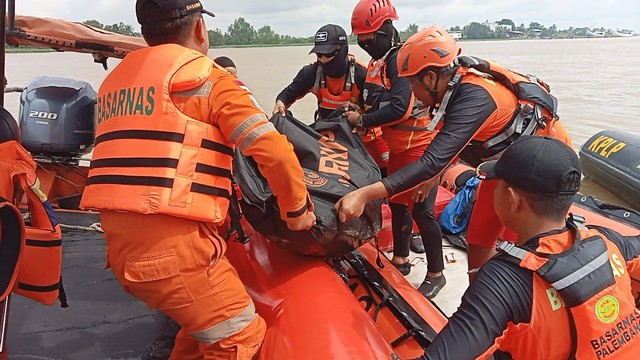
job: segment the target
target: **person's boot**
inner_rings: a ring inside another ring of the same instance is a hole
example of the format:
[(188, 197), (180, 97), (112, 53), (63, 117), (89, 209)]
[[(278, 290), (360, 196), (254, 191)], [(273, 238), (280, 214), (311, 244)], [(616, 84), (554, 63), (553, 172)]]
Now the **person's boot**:
[(409, 262), (408, 261), (402, 264), (398, 264), (392, 263), (398, 270), (401, 274), (405, 276), (409, 274), (413, 265)]
[(425, 253), (425, 250), (421, 235), (419, 234), (414, 233), (411, 235), (410, 244), (410, 250), (416, 253)]
[(437, 277), (432, 277), (427, 275), (425, 279), (418, 289), (426, 298), (431, 299), (435, 297), (444, 286), (446, 283), (446, 278), (443, 274)]

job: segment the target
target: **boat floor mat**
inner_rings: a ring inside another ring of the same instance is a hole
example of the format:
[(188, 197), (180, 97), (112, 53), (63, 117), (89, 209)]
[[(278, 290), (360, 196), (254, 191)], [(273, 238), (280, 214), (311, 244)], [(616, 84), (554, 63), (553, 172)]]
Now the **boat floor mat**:
[[(168, 359), (172, 349), (177, 326), (160, 312), (151, 310), (143, 303), (124, 292), (111, 270), (105, 270), (105, 241), (101, 232), (63, 228), (63, 267), (62, 271), (69, 308), (62, 308), (57, 305), (45, 306), (17, 295), (11, 297), (7, 343), (7, 351), (10, 359), (35, 359), (42, 360), (55, 359), (76, 360), (97, 359), (160, 360)], [(62, 223), (84, 227), (99, 221), (99, 215), (77, 212), (55, 213)]]

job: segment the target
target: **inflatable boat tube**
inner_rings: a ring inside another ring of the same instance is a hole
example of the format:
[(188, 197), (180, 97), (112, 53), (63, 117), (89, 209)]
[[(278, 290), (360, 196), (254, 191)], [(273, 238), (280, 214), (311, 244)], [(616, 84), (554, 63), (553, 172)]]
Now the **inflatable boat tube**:
[(399, 359), (422, 358), (424, 350), (446, 323), (447, 319), (434, 304), (423, 296), (370, 244), (365, 244), (352, 253), (325, 261), (316, 257), (303, 256), (287, 250), (256, 232), (243, 218), (242, 224), (246, 233), (251, 235), (250, 240), (244, 244), (232, 238), (228, 241), (227, 257), (237, 270), (248, 292), (255, 302), (258, 313), (264, 318), (268, 326), (265, 339), (257, 360), (337, 359)]
[(640, 209), (640, 136), (621, 131), (614, 131), (607, 130), (598, 133), (591, 137), (580, 149), (580, 160), (584, 176), (592, 180), (627, 202), (636, 209)]

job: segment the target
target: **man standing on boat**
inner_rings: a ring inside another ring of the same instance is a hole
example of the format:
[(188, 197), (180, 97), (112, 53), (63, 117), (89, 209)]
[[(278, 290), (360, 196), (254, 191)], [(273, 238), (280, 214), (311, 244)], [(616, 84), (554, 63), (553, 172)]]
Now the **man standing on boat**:
[[(361, 0), (356, 5), (352, 13), (351, 21), (352, 33), (356, 34), (359, 46), (371, 56), (363, 92), (364, 107), (362, 112), (348, 110), (345, 114), (356, 132), (366, 133), (380, 126), (390, 151), (388, 172), (391, 174), (420, 157), (437, 132), (428, 130), (430, 118), (425, 107), (412, 95), (410, 81), (398, 75), (397, 64), (401, 40), (397, 30), (392, 23), (399, 17), (391, 1)], [(411, 268), (408, 259), (410, 249), (414, 249), (412, 243), (416, 237), (411, 236), (412, 220), (417, 224), (421, 236), (422, 248), (427, 258), (427, 275), (419, 288), (420, 292), (428, 298), (433, 298), (445, 284), (441, 229), (435, 216), (435, 204), (437, 193), (437, 184), (432, 184), (431, 188), (427, 188), (415, 198), (409, 194), (403, 194), (389, 199), (389, 205), (392, 215), (392, 228), (394, 247), (394, 255), (391, 261), (404, 275), (408, 274)]]
[(475, 279), (463, 296), (461, 306), (427, 349), (426, 359), (485, 359), (495, 352), (495, 358), (539, 360), (548, 359), (631, 359), (640, 353), (640, 312), (635, 306), (630, 282), (640, 277), (640, 236), (623, 236), (611, 229), (600, 227), (583, 227), (581, 216), (571, 215), (567, 221), (567, 213), (580, 186), (581, 176), (580, 162), (574, 150), (557, 139), (539, 136), (522, 136), (507, 149), (499, 160), (482, 163), (478, 168), (478, 176), (485, 181), (494, 180), (496, 184), (493, 194), (496, 213), (504, 225), (517, 233), (517, 243), (499, 242), (498, 253), (480, 269)]
[[(420, 188), (438, 182), (438, 175), (449, 165), (459, 158), (474, 167), (485, 159), (497, 158), (520, 134), (530, 134), (551, 136), (570, 144), (570, 140), (564, 126), (558, 121), (555, 98), (549, 94), (548, 86), (534, 77), (530, 79), (491, 62), (472, 57), (459, 57), (461, 50), (457, 42), (443, 29), (433, 26), (416, 33), (404, 43), (398, 54), (398, 75), (409, 79), (413, 93), (424, 105), (432, 107), (434, 116), (428, 128), (440, 131), (420, 158), (379, 182), (350, 193), (341, 199), (336, 205), (342, 221), (360, 214), (365, 203), (374, 199), (390, 196), (405, 191), (423, 183), (416, 191), (425, 191)], [(469, 267), (472, 278), (475, 271), (495, 253), (494, 248), (497, 238), (502, 236), (505, 229), (495, 214), (492, 194), (496, 181), (488, 181), (479, 187), (467, 234)]]
[(99, 209), (107, 245), (107, 257), (111, 268), (125, 290), (146, 303), (150, 307), (161, 311), (181, 325), (170, 359), (252, 359), (262, 343), (266, 327), (233, 267), (225, 257), (226, 245), (217, 228), (226, 218), (231, 195), (231, 165), (235, 147), (258, 163), (278, 199), (282, 218), (292, 230), (310, 229), (315, 223), (312, 205), (303, 182), (303, 172), (285, 136), (277, 132), (246, 87), (232, 75), (216, 66), (207, 56), (209, 47), (207, 31), (202, 14), (214, 15), (204, 9), (199, 0), (137, 0), (136, 13), (144, 37), (150, 47), (132, 52), (107, 76), (99, 90), (97, 103), (99, 123), (91, 168), (81, 205), (84, 209)]
[[(286, 110), (294, 103), (309, 93), (313, 93), (317, 97), (318, 107), (313, 120), (328, 119), (335, 110), (341, 108), (347, 104), (351, 106), (362, 107), (362, 91), (366, 73), (366, 67), (359, 63), (353, 55), (349, 54), (349, 49), (346, 32), (340, 25), (328, 24), (321, 27), (315, 34), (315, 45), (309, 53), (316, 53), (317, 61), (302, 68), (290, 84), (285, 87), (278, 95), (272, 114), (278, 113), (284, 116)], [(367, 150), (381, 170), (385, 175), (389, 153), (388, 147), (382, 138), (380, 130), (376, 130), (361, 137)]]

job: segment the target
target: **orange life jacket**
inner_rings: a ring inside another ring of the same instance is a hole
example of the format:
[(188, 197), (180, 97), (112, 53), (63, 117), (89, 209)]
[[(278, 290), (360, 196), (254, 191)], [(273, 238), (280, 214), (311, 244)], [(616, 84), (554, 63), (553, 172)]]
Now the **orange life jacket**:
[[(495, 63), (470, 56), (461, 56), (457, 58), (461, 65), (453, 79), (448, 83), (446, 93), (438, 107), (434, 109), (433, 120), (429, 125), (429, 129), (435, 129), (445, 115), (447, 106), (459, 84), (467, 80), (474, 81), (465, 77), (471, 68), (484, 76), (489, 75), (491, 79), (505, 87), (517, 98), (518, 104), (510, 120), (495, 134), (480, 141), (474, 140), (469, 145), (484, 148), (480, 152), (489, 151), (493, 148), (504, 149), (504, 143), (510, 144), (521, 135), (541, 134), (546, 129), (552, 128), (555, 121), (559, 120), (557, 113), (557, 99), (550, 92), (550, 87), (541, 80), (532, 75), (523, 75)], [(481, 135), (476, 138), (483, 138)]]
[[(329, 114), (347, 102), (351, 102), (357, 104), (359, 101), (361, 91), (355, 82), (355, 76), (356, 58), (349, 54), (349, 67), (340, 93), (336, 95), (332, 94), (327, 84), (332, 81), (344, 81), (335, 79), (327, 78), (321, 66), (317, 67), (316, 77), (311, 92), (318, 98), (318, 106), (320, 115), (324, 113)], [(368, 143), (382, 136), (382, 132), (379, 126), (371, 129), (365, 135), (361, 136), (363, 142)]]
[[(414, 147), (424, 145), (431, 142), (436, 135), (436, 131), (432, 131), (427, 128), (430, 122), (430, 117), (426, 109), (421, 102), (417, 101), (412, 93), (409, 106), (405, 115), (401, 118), (383, 125), (383, 136), (389, 147), (391, 154), (398, 154)], [(388, 105), (390, 101), (391, 80), (386, 77), (386, 68), (387, 64), (386, 59), (393, 51), (397, 51), (397, 48), (393, 48), (379, 60), (372, 60), (369, 62), (363, 92), (363, 97), (365, 104), (365, 110), (368, 112), (374, 111)]]
[(311, 91), (318, 99), (318, 107), (322, 113), (330, 113), (344, 104), (350, 102), (357, 104), (360, 96), (360, 90), (355, 82), (355, 73), (356, 61), (355, 57), (349, 55), (348, 60), (349, 63), (346, 78), (337, 80), (342, 83), (342, 90), (337, 94), (332, 94), (327, 85), (328, 81), (334, 80), (325, 75), (324, 71), (322, 66), (318, 65), (314, 85)]
[(20, 262), (24, 249), (25, 240), (24, 227), (24, 222), (19, 210), (10, 202), (7, 199), (0, 197), (0, 252), (3, 256), (0, 260), (0, 266), (3, 270), (0, 274), (0, 301), (4, 300), (12, 290), (16, 280), (19, 269)]
[(61, 228), (53, 213), (53, 210), (45, 194), (41, 191), (39, 181), (35, 174), (36, 164), (26, 150), (17, 141), (11, 141), (0, 145), (0, 159), (11, 159), (12, 163), (7, 163), (11, 169), (8, 177), (3, 177), (0, 181), (0, 193), (11, 198), (16, 194), (16, 190), (23, 192), (28, 206), (29, 216), (25, 229), (25, 245), (16, 282), (12, 292), (50, 306), (59, 298), (63, 307), (67, 307), (61, 276), (62, 254), (62, 237)]
[[(99, 122), (95, 147), (87, 182), (80, 207), (91, 209), (133, 212), (143, 214), (161, 214), (207, 222), (222, 223), (228, 210), (231, 186), (231, 173), (234, 145), (226, 140), (219, 129), (201, 119), (194, 119), (179, 111), (170, 98), (170, 92), (192, 89), (206, 81), (214, 65), (212, 60), (200, 53), (174, 44), (170, 44), (137, 50), (131, 53), (117, 66), (105, 80), (100, 88), (97, 101)], [(174, 75), (188, 63), (194, 75), (179, 83), (173, 83)]]
[(551, 255), (525, 249), (508, 242), (501, 242), (498, 246), (498, 250), (511, 256), (522, 267), (533, 271), (557, 292), (562, 305), (568, 309), (568, 318), (570, 323), (572, 347), (569, 359), (600, 359), (604, 357), (619, 359), (631, 359), (640, 350), (640, 311), (635, 308), (635, 302), (631, 290), (631, 280), (625, 268), (624, 259), (617, 246), (596, 230), (589, 230), (579, 224), (581, 230), (574, 228), (575, 234), (574, 243), (571, 248), (559, 254)]

